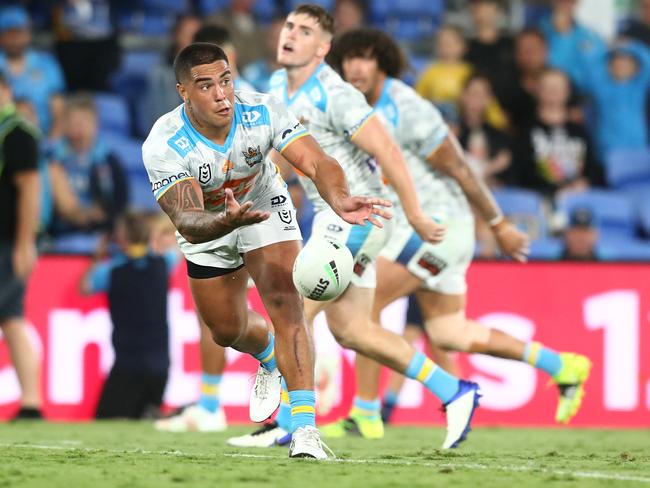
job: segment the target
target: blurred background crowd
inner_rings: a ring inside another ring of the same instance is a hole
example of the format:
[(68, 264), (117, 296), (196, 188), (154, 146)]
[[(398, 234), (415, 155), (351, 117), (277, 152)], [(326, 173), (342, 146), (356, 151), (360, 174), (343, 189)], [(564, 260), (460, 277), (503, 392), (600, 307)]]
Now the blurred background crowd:
[[(402, 77), (439, 108), (459, 139), (475, 169), (486, 179), (506, 214), (532, 235), (532, 259), (619, 260), (650, 260), (650, 152), (648, 145), (650, 104), (647, 96), (650, 79), (650, 0), (514, 0), (316, 0), (334, 13), (339, 33), (365, 24), (380, 27), (400, 41), (411, 67)], [(275, 64), (276, 44), (286, 13), (301, 2), (294, 0), (46, 0), (3, 2), (0, 8), (0, 71), (12, 89), (16, 110), (40, 130), (41, 220), (43, 250), (55, 253), (94, 254), (110, 234), (117, 217), (130, 207), (155, 213), (157, 209), (141, 159), (141, 143), (157, 118), (180, 103), (171, 64), (176, 53), (195, 38), (222, 44), (237, 70), (239, 88), (265, 91)], [(478, 227), (478, 257), (499, 258), (489, 233)], [(304, 233), (308, 236), (311, 216), (309, 205), (294, 188)]]

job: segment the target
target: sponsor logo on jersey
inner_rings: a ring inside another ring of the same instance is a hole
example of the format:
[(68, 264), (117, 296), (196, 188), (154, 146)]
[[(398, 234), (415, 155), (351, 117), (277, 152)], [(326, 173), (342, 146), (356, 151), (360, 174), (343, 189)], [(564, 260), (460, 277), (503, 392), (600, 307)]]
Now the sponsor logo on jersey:
[(250, 106), (237, 104), (239, 119), (240, 123), (245, 127), (255, 127), (265, 125), (270, 125), (270, 122), (268, 110), (264, 105), (258, 105)]
[(253, 110), (249, 111), (243, 111), (241, 115), (242, 119), (243, 122), (248, 125), (251, 126), (257, 122), (261, 117), (262, 116), (260, 112), (256, 110)]
[(429, 252), (424, 252), (417, 262), (417, 265), (422, 268), (427, 270), (431, 275), (436, 276), (443, 270), (447, 267), (447, 263), (441, 259)]
[(343, 227), (340, 226), (336, 224), (328, 224), (326, 228), (327, 230), (328, 231), (338, 233), (343, 231)]
[(364, 254), (360, 254), (358, 258), (354, 264), (353, 269), (354, 274), (360, 277), (363, 275), (367, 266), (371, 261), (370, 257)]
[(212, 172), (210, 163), (202, 163), (204, 164), (200, 165), (198, 169), (199, 171), (198, 181), (203, 184), (207, 184), (212, 178)]
[(278, 213), (280, 220), (286, 224), (291, 224), (292, 220), (292, 218), (291, 211), (287, 210), (283, 210), (279, 212)]
[(191, 175), (187, 172), (183, 171), (175, 175), (170, 176), (158, 181), (152, 183), (152, 191), (155, 192), (179, 180), (191, 177)]
[(249, 146), (246, 151), (242, 152), (245, 160), (249, 167), (253, 167), (254, 165), (259, 163), (263, 160), (263, 156), (259, 145), (255, 148)]
[(287, 197), (283, 195), (277, 195), (273, 197), (272, 197), (270, 202), (272, 207), (275, 207), (283, 204), (287, 201)]
[(286, 139), (289, 135), (291, 135), (294, 131), (300, 127), (300, 123), (297, 124), (291, 128), (284, 130), (281, 136), (282, 140)]
[(318, 283), (314, 289), (309, 295), (308, 298), (315, 300), (316, 300), (322, 296), (322, 295), (326, 290), (330, 284), (330, 281), (326, 279), (322, 278), (320, 278)]

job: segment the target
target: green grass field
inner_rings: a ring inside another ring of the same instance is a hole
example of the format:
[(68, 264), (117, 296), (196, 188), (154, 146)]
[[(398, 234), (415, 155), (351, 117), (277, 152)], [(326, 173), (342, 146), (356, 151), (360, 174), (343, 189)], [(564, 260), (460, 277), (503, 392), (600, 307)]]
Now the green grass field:
[(248, 431), (245, 427), (237, 427), (224, 434), (166, 434), (155, 432), (150, 423), (105, 422), (78, 424), (24, 422), (0, 425), (0, 487), (134, 488), (139, 487), (249, 487), (290, 486), (314, 488), (323, 486), (348, 487), (400, 486), (415, 487), (490, 487), (619, 486), (623, 487), (650, 486), (650, 431), (636, 431), (548, 429), (543, 430), (482, 428), (473, 432), (465, 445), (451, 453), (436, 449), (444, 437), (441, 429), (417, 428), (390, 428), (382, 441), (346, 439), (328, 442), (339, 459), (326, 462), (288, 459), (286, 448), (243, 450), (226, 447), (226, 437)]

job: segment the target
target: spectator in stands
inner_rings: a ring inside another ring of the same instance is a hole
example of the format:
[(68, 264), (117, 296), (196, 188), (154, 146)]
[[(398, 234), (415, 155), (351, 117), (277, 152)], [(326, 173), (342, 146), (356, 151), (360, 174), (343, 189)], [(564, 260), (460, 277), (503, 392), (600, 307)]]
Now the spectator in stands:
[(622, 33), (625, 37), (634, 39), (644, 43), (646, 46), (650, 46), (650, 0), (639, 0), (638, 5), (638, 11), (637, 18), (630, 21), (627, 26), (623, 29)]
[(576, 261), (593, 261), (598, 260), (596, 245), (599, 237), (597, 228), (593, 225), (594, 218), (592, 212), (586, 208), (577, 208), (572, 211), (569, 220), (569, 224), (564, 233), (563, 238), (564, 244), (561, 259)]
[(65, 75), (67, 86), (70, 91), (86, 90), (99, 91), (108, 90), (108, 78), (120, 65), (120, 49), (115, 31), (111, 21), (111, 11), (110, 2), (103, 0), (58, 0), (52, 10), (53, 22), (53, 30), (55, 37), (55, 49)]
[(52, 139), (59, 137), (62, 133), (63, 115), (63, 94), (65, 85), (62, 72), (55, 58), (49, 54), (30, 48), (31, 40), (30, 19), (25, 9), (19, 6), (0, 7), (0, 71), (4, 72), (11, 84), (14, 96), (21, 99), (28, 100), (32, 103), (37, 113), (41, 131)]
[(492, 187), (503, 186), (507, 181), (507, 172), (510, 166), (512, 156), (508, 138), (505, 134), (488, 123), (486, 119), (486, 113), (492, 96), (490, 81), (485, 75), (472, 75), (466, 83), (461, 97), (460, 110), (461, 117), (458, 133), (459, 140), (465, 151), (469, 162), (478, 173), (482, 175), (487, 183)]
[(216, 23), (222, 25), (227, 26), (232, 36), (234, 46), (237, 50), (240, 64), (243, 66), (259, 58), (263, 53), (263, 47), (260, 42), (259, 35), (260, 29), (256, 22), (252, 11), (256, 0), (230, 0), (229, 7), (212, 15), (207, 19), (206, 23)]
[(567, 73), (572, 81), (581, 89), (583, 85), (584, 66), (583, 61), (585, 56), (593, 55), (594, 52), (605, 51), (605, 45), (599, 35), (578, 23), (574, 16), (577, 0), (554, 0), (551, 15), (543, 19), (539, 26), (547, 40), (549, 52), (548, 61), (549, 65), (560, 69)]
[(436, 59), (420, 76), (416, 83), (416, 91), (423, 97), (434, 102), (447, 118), (457, 119), (457, 106), (463, 86), (473, 70), (471, 66), (463, 60), (466, 50), (466, 44), (462, 33), (457, 27), (446, 25), (439, 29), (436, 40), (435, 51)]
[(585, 59), (587, 70), (583, 78), (583, 89), (592, 96), (597, 114), (597, 123), (596, 130), (598, 146), (602, 155), (606, 155), (609, 151), (619, 149), (642, 149), (648, 146), (648, 126), (646, 114), (646, 106), (648, 99), (648, 88), (650, 84), (650, 50), (642, 43), (633, 41), (619, 43), (608, 53), (598, 53)]
[(513, 62), (513, 42), (512, 37), (501, 32), (500, 27), (501, 8), (499, 0), (470, 0), (470, 11), (474, 28), (473, 37), (469, 40), (466, 60), (479, 72), (486, 75), (497, 92), (508, 78), (512, 76)]
[(177, 53), (192, 42), (194, 36), (201, 26), (201, 20), (194, 15), (181, 15), (177, 19), (170, 33), (171, 43), (160, 62), (151, 71), (147, 80), (146, 101), (144, 109), (146, 113), (145, 118), (149, 123), (149, 127), (153, 126), (154, 122), (161, 116), (179, 105), (181, 101), (176, 89), (176, 80), (172, 65)]
[(339, 35), (349, 30), (361, 27), (365, 24), (366, 12), (367, 7), (364, 0), (336, 0), (334, 7), (334, 15), (336, 34)]
[(29, 339), (24, 319), (24, 299), (26, 283), (37, 260), (36, 240), (39, 216), (40, 181), (38, 168), (39, 160), (38, 135), (34, 129), (19, 116), (13, 104), (12, 91), (7, 79), (0, 73), (0, 289), (0, 329), (4, 336), (22, 390), (21, 403), (18, 418), (40, 418), (41, 399), (40, 388), (40, 361)]
[(536, 116), (530, 125), (517, 136), (513, 156), (513, 165), (514, 181), (520, 185), (539, 191), (551, 197), (560, 192), (585, 190), (592, 186), (602, 184), (603, 179), (602, 170), (587, 132), (582, 125), (569, 120), (568, 102), (570, 94), (570, 82), (567, 76), (560, 70), (548, 68), (540, 76), (537, 94), (537, 103)]
[(206, 42), (218, 45), (223, 49), (228, 58), (228, 63), (233, 77), (235, 89), (240, 90), (255, 91), (254, 87), (239, 75), (238, 66), (238, 54), (231, 37), (230, 31), (222, 25), (214, 23), (208, 23), (201, 27), (194, 35), (193, 42)]
[(94, 264), (84, 277), (81, 286), (82, 292), (86, 294), (106, 292), (113, 329), (112, 341), (115, 352), (115, 361), (103, 389), (96, 414), (97, 418), (109, 418), (120, 417), (136, 419), (155, 416), (161, 404), (167, 380), (169, 365), (167, 307), (167, 295), (170, 272), (178, 258), (174, 248), (168, 250), (162, 255), (153, 253), (150, 249), (150, 227), (146, 215), (135, 212), (127, 212), (116, 222), (115, 239), (121, 251), (110, 260)]
[(81, 94), (69, 98), (66, 104), (65, 122), (65, 136), (53, 147), (50, 173), (52, 192), (56, 214), (51, 228), (53, 236), (75, 232), (84, 232), (107, 231), (111, 229), (115, 219), (126, 207), (128, 199), (127, 182), (119, 161), (102, 142), (97, 133), (97, 117), (95, 105), (91, 97)]
[(273, 72), (280, 68), (276, 61), (277, 55), (277, 48), (280, 34), (285, 22), (285, 18), (275, 18), (267, 27), (264, 48), (265, 53), (263, 58), (256, 61), (245, 66), (242, 72), (243, 78), (250, 82), (258, 92), (268, 92), (269, 88), (269, 81)]

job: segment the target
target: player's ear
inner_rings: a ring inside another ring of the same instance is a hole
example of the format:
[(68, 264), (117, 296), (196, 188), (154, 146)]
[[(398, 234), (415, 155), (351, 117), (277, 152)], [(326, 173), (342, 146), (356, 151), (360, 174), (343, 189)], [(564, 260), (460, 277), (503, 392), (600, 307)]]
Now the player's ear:
[(321, 42), (319, 47), (317, 51), (317, 55), (320, 57), (325, 58), (329, 51), (330, 51), (331, 45), (331, 38), (326, 38), (321, 41)]
[(183, 84), (181, 83), (177, 83), (176, 86), (177, 91), (179, 95), (184, 102), (187, 102), (187, 93)]

